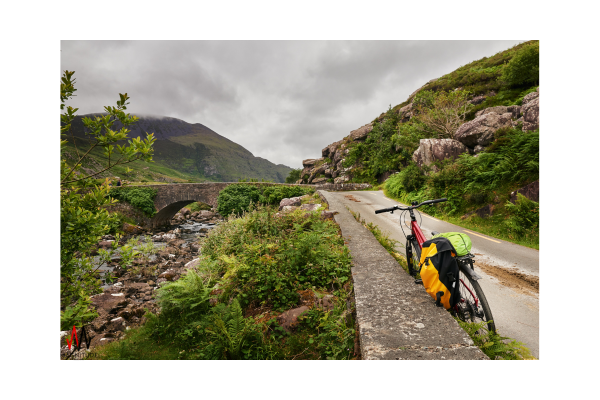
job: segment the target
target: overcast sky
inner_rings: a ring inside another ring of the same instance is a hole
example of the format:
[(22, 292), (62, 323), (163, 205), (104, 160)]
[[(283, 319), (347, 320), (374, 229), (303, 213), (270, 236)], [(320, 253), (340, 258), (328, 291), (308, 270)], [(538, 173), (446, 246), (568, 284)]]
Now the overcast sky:
[(368, 123), (385, 110), (406, 100), (411, 93), (429, 80), (443, 75), (474, 60), (497, 53), (525, 40), (513, 41), (93, 41), (61, 41), (61, 70), (75, 70), (77, 96), (68, 104), (79, 108), (78, 114), (101, 112), (104, 105), (115, 105), (119, 93), (128, 93), (131, 98), (128, 111), (137, 115), (147, 114), (179, 118), (190, 123), (200, 123), (246, 148), (257, 156), (298, 169), (303, 159), (320, 157), (322, 148), (348, 135), (350, 131)]

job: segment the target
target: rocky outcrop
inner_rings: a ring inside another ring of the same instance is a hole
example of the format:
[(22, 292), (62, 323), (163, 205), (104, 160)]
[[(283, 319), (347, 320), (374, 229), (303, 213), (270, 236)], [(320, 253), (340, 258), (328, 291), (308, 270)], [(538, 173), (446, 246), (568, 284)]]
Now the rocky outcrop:
[(413, 154), (412, 159), (420, 168), (425, 165), (429, 165), (436, 161), (440, 161), (449, 158), (457, 158), (460, 154), (468, 152), (468, 149), (465, 145), (458, 141), (453, 139), (421, 139), (420, 142), (419, 147)]
[(536, 92), (533, 92), (528, 94), (523, 98), (522, 105), (523, 106), (527, 105), (527, 104), (535, 99), (539, 98), (539, 86), (536, 90)]
[(516, 202), (518, 193), (522, 194), (525, 197), (535, 202), (539, 202), (539, 180), (531, 183), (515, 191), (511, 192), (509, 201), (514, 204)]
[(493, 141), (495, 131), (502, 127), (511, 125), (511, 121), (512, 113), (497, 114), (496, 112), (491, 112), (480, 115), (473, 120), (463, 124), (457, 130), (454, 135), (454, 139), (459, 141), (467, 147), (474, 148), (479, 145), (482, 148), (488, 145)]
[(522, 107), (523, 117), (523, 131), (533, 131), (539, 128), (539, 97), (529, 101)]
[(373, 124), (371, 123), (370, 123), (350, 132), (350, 136), (351, 140), (356, 141), (363, 140), (367, 137), (369, 132), (371, 132), (373, 128)]

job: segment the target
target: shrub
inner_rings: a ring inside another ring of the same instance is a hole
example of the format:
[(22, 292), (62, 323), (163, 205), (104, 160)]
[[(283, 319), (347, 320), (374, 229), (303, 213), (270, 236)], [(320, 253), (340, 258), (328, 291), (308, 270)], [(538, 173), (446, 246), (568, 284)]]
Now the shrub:
[(254, 204), (258, 203), (261, 194), (260, 189), (253, 185), (238, 184), (234, 184), (228, 186), (220, 192), (217, 200), (218, 204), (217, 210), (221, 215), (226, 217), (233, 213), (238, 215), (249, 210), (250, 204)]
[(154, 204), (154, 199), (157, 193), (157, 189), (148, 188), (126, 187), (128, 188), (119, 187), (110, 189), (108, 196), (118, 200), (127, 202), (144, 212), (149, 218), (156, 214), (156, 210)]
[(386, 189), (395, 197), (400, 197), (402, 192), (415, 192), (421, 189), (425, 183), (426, 177), (424, 173), (416, 164), (411, 162), (408, 166), (398, 173), (391, 176), (385, 183)]
[(284, 198), (288, 198), (300, 196), (314, 192), (314, 188), (310, 187), (300, 186), (270, 186), (265, 188), (260, 199), (261, 203), (273, 205), (278, 205)]
[(500, 80), (511, 86), (522, 86), (526, 84), (531, 84), (539, 82), (539, 42), (537, 42), (520, 49), (503, 70)]

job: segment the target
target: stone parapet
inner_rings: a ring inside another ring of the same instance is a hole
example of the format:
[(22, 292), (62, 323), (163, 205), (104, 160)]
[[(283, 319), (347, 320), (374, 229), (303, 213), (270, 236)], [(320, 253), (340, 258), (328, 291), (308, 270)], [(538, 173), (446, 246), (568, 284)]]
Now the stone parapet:
[(437, 307), (421, 285), (416, 285), (413, 278), (409, 276), (366, 228), (356, 220), (333, 193), (319, 190), (319, 194), (327, 199), (330, 211), (338, 211), (335, 220), (339, 225), (352, 257), (352, 271), (360, 345), (363, 359), (369, 360), (380, 359), (489, 359), (474, 343), (445, 309)]

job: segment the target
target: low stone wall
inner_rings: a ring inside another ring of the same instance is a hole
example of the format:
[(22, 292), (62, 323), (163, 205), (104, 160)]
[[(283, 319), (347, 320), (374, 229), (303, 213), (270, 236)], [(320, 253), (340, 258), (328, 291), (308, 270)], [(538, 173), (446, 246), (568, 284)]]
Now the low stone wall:
[(372, 188), (372, 185), (365, 183), (345, 183), (341, 184), (325, 183), (327, 184), (307, 185), (300, 185), (303, 186), (314, 186), (316, 190), (339, 191), (349, 191), (362, 190)]

